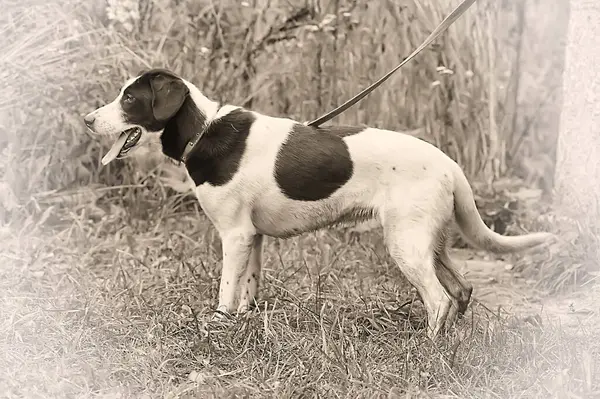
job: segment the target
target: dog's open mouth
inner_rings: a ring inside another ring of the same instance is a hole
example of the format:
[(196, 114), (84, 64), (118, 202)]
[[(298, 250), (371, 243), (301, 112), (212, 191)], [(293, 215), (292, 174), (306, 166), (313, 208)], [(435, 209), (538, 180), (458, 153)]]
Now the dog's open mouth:
[(125, 130), (122, 132), (117, 140), (113, 145), (109, 151), (102, 159), (103, 166), (117, 158), (122, 158), (137, 144), (141, 137), (142, 132), (140, 128), (136, 127)]

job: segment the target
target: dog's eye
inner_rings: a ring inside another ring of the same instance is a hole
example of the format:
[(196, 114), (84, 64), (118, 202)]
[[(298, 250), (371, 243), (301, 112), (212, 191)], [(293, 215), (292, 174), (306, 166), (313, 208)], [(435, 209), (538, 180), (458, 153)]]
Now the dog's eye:
[(134, 102), (135, 101), (135, 97), (131, 96), (130, 94), (126, 94), (124, 98), (124, 102), (130, 104)]

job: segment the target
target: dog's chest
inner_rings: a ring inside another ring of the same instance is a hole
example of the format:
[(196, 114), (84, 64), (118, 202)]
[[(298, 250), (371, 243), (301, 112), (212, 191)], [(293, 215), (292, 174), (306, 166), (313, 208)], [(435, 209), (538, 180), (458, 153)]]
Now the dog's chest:
[[(285, 134), (273, 135), (268, 131), (278, 126), (265, 127), (261, 117), (253, 125), (244, 144), (244, 151), (235, 162), (236, 168), (230, 168), (229, 176), (221, 182), (215, 182), (207, 181), (194, 187), (194, 191), (205, 213), (219, 231), (224, 231), (251, 224), (251, 217), (252, 209), (270, 192), (276, 189), (273, 174), (273, 170), (279, 147), (285, 138)], [(289, 128), (290, 122), (286, 121), (286, 125), (274, 130), (285, 133)]]
[(217, 229), (219, 231), (223, 231), (229, 228), (235, 224), (234, 214), (238, 212), (236, 204), (239, 204), (239, 199), (232, 195), (228, 187), (215, 187), (208, 184), (203, 184), (199, 186), (194, 186), (194, 191), (201, 207), (205, 214)]

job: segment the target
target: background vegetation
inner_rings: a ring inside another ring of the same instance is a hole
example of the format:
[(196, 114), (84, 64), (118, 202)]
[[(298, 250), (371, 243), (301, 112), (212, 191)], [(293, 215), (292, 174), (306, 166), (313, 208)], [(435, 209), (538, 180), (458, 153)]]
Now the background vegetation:
[[(214, 305), (218, 283), (220, 243), (192, 197), (181, 190), (183, 175), (174, 164), (150, 152), (102, 168), (99, 161), (109, 144), (89, 137), (80, 119), (85, 113), (113, 99), (124, 81), (145, 67), (168, 67), (199, 86), (210, 98), (307, 121), (335, 107), (386, 72), (418, 45), (457, 1), (250, 0), (246, 1), (171, 0), (143, 1), (6, 0), (0, 18), (0, 150), (0, 234), (2, 241), (0, 345), (3, 353), (0, 392), (24, 397), (222, 396), (234, 394), (258, 396), (415, 396), (440, 393), (459, 397), (592, 395), (599, 392), (590, 345), (591, 331), (579, 331), (575, 339), (559, 328), (546, 329), (475, 306), (469, 320), (441, 344), (429, 343), (420, 328), (423, 314), (406, 281), (387, 257), (377, 231), (365, 233), (359, 239), (347, 231), (317, 232), (286, 241), (268, 240), (260, 313), (223, 331), (212, 331), (204, 321)], [(565, 2), (481, 0), (438, 41), (366, 99), (334, 121), (404, 130), (434, 143), (459, 162), (474, 183), (486, 222), (501, 232), (522, 232), (521, 224), (536, 228), (536, 216), (547, 208), (540, 196), (551, 193), (557, 128), (563, 33), (567, 14)], [(546, 276), (547, 253), (526, 264), (538, 287), (560, 291), (584, 280), (581, 268), (560, 263)]]
[[(97, 158), (102, 148), (82, 131), (80, 117), (91, 109), (112, 99), (126, 78), (151, 65), (172, 68), (198, 85), (209, 97), (250, 107), (262, 112), (309, 120), (338, 105), (396, 64), (427, 36), (455, 2), (386, 1), (375, 3), (339, 0), (323, 1), (169, 1), (103, 1), (89, 2), (30, 0), (5, 4), (7, 11), (2, 17), (2, 110), (6, 159), (28, 167), (9, 170), (7, 161), (2, 170), (9, 198), (22, 205), (24, 196), (96, 182), (115, 183), (116, 170), (98, 168)], [(464, 167), (470, 177), (486, 180), (515, 171), (539, 186), (550, 187), (540, 180), (551, 181), (562, 48), (560, 41), (566, 20), (566, 7), (556, 7), (541, 14), (536, 0), (501, 3), (481, 0), (435, 44), (363, 102), (335, 122), (370, 125), (413, 131), (444, 149)]]

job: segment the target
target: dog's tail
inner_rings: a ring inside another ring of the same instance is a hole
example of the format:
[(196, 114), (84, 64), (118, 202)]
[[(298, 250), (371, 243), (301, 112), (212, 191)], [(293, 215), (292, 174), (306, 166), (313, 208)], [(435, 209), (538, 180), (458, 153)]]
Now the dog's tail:
[(500, 253), (515, 252), (533, 247), (548, 242), (553, 239), (554, 235), (550, 233), (541, 232), (517, 236), (504, 236), (497, 233), (488, 228), (482, 220), (475, 203), (472, 190), (468, 181), (463, 172), (457, 164), (453, 163), (456, 166), (454, 174), (454, 206), (456, 221), (463, 235), (469, 244), (491, 252)]

